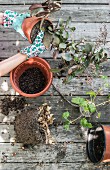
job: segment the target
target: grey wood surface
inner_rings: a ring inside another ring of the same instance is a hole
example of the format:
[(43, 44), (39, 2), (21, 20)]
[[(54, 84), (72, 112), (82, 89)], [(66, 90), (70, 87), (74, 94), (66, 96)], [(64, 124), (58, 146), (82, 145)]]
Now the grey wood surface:
[[(86, 4), (90, 3), (93, 4), (97, 4), (98, 2), (98, 5), (103, 4), (101, 5), (106, 4), (108, 5), (110, 2), (109, 0), (101, 0), (99, 3), (99, 0), (67, 0), (69, 1), (65, 0), (62, 0), (62, 3), (67, 3), (65, 4), (71, 3), (72, 4), (76, 3), (79, 4), (83, 4), (81, 3), (85, 4), (88, 3)], [(18, 4), (27, 4), (38, 3), (45, 2), (44, 0), (40, 1), (42, 0), (37, 0), (37, 3), (36, 0), (21, 0), (23, 1), (19, 0), (0, 0), (0, 4), (11, 4), (9, 5)]]
[[(104, 80), (100, 78), (94, 78), (94, 79), (90, 81), (90, 83), (87, 82), (87, 78), (85, 77), (79, 77), (81, 78), (76, 77), (75, 78), (74, 77), (70, 83), (68, 84), (70, 85), (66, 84), (65, 84), (61, 81), (65, 78), (61, 78), (59, 79), (57, 78), (53, 80), (53, 83), (56, 87), (62, 94), (67, 96), (69, 95), (73, 96), (74, 95), (86, 95), (86, 92), (93, 90), (97, 92), (101, 86), (102, 89), (101, 94), (106, 95), (109, 93), (110, 89), (110, 82), (109, 78), (106, 80)], [(1, 87), (0, 90), (0, 94), (3, 95), (16, 95), (16, 93), (13, 89), (10, 83), (10, 78), (8, 77), (2, 77), (0, 80)], [(53, 88), (53, 86), (51, 86), (49, 90), (44, 94), (44, 96), (51, 95), (59, 95)]]
[[(80, 115), (79, 108), (73, 107), (61, 98), (58, 93), (54, 90), (52, 86), (50, 88), (44, 95), (34, 99), (26, 98), (26, 102), (28, 103), (28, 108), (36, 110), (42, 103), (46, 102), (52, 106), (52, 112), (55, 118), (54, 125), (50, 127), (52, 133), (57, 142), (55, 145), (39, 145), (34, 148), (34, 150), (21, 150), (22, 144), (16, 143), (13, 147), (10, 143), (16, 135), (14, 131), (13, 122), (18, 111), (10, 111), (8, 116), (5, 116), (1, 109), (2, 101), (3, 98), (10, 97), (12, 98), (18, 95), (18, 99), (20, 97), (12, 88), (9, 78), (9, 74), (5, 76), (0, 78), (0, 163), (0, 170), (74, 170), (106, 170), (110, 169), (110, 163), (106, 164), (93, 165), (87, 158), (86, 151), (86, 139), (87, 129), (83, 129), (78, 125), (71, 125), (69, 131), (65, 131), (63, 127), (62, 113), (68, 110), (71, 114), (72, 119), (76, 118)], [(91, 41), (94, 42), (98, 41), (98, 37), (102, 35), (101, 32), (105, 27), (107, 30), (107, 37), (105, 47), (108, 51), (109, 55), (110, 53), (110, 0), (68, 0), (62, 0), (62, 9), (51, 17), (54, 23), (62, 16), (65, 21), (71, 14), (72, 18), (72, 26), (76, 26), (76, 30), (73, 36), (75, 41), (79, 41), (84, 38), (89, 42)], [(107, 97), (110, 91), (110, 77), (106, 81), (100, 78), (94, 78), (88, 85), (87, 80), (86, 73), (80, 78), (75, 77), (69, 85), (62, 85), (62, 78), (60, 79), (54, 78), (53, 83), (70, 102), (73, 96), (81, 96), (87, 98), (86, 92), (93, 89), (96, 91), (101, 87), (103, 87), (102, 94), (97, 96), (96, 101), (97, 104), (107, 100)], [(0, 60), (10, 57), (15, 54), (16, 54), (19, 49), (29, 44), (21, 36), (12, 29), (5, 29), (0, 25)], [(9, 9), (14, 10), (18, 12), (23, 12), (27, 10), (32, 3), (36, 3), (36, 0), (0, 0), (0, 12)], [(91, 121), (94, 122), (99, 122), (103, 124), (110, 124), (110, 105), (108, 104), (104, 106), (98, 107), (98, 112), (101, 112), (101, 116), (99, 120), (97, 117), (97, 113), (93, 115)], [(52, 53), (46, 52), (40, 56), (44, 58), (50, 63), (51, 67), (57, 66), (61, 59), (54, 61), (52, 58)], [(110, 58), (107, 62), (103, 63), (100, 69), (100, 74), (110, 76)], [(43, 1), (37, 0), (38, 3)], [(108, 83), (108, 87), (104, 85)], [(4, 87), (4, 82), (7, 87)], [(19, 43), (19, 46), (15, 45)], [(91, 74), (91, 69), (89, 71)], [(8, 87), (8, 90), (5, 89)]]
[[(68, 16), (72, 16), (72, 21), (77, 22), (99, 22), (97, 23), (101, 22), (108, 23), (110, 22), (110, 6), (108, 5), (88, 5), (84, 6), (86, 5), (69, 4), (66, 4), (62, 5), (62, 7), (60, 11), (56, 12), (55, 17), (54, 14), (52, 15), (51, 19), (54, 21), (58, 20), (59, 18), (63, 17), (65, 21), (68, 17)], [(26, 12), (28, 10), (29, 6), (30, 5), (13, 5), (13, 10), (17, 11), (18, 12)], [(1, 5), (0, 8), (1, 6), (1, 11), (3, 11), (7, 9), (8, 9), (12, 10), (12, 6), (10, 5)], [(66, 10), (66, 14), (65, 12)]]
[(1, 164), (1, 170), (13, 170), (11, 169), (16, 170), (74, 170), (72, 169), (77, 170), (83, 170), (87, 169), (94, 170), (108, 170), (109, 166), (105, 165), (101, 164), (103, 165), (95, 165), (93, 166), (92, 164), (83, 162), (77, 162), (73, 163), (9, 163)]
[[(110, 41), (110, 31), (109, 33), (110, 27), (110, 23), (85, 23), (72, 22), (71, 26), (77, 27), (76, 28), (76, 29), (74, 33), (73, 32), (73, 37), (74, 39), (79, 41), (80, 40), (85, 38), (88, 41), (97, 41), (98, 37), (101, 36), (101, 29), (104, 30), (104, 26), (107, 30), (107, 38), (106, 40), (107, 42)], [(18, 33), (14, 33), (16, 32), (12, 29), (8, 29), (4, 28), (1, 26), (0, 27), (0, 41), (4, 41), (7, 40), (7, 37), (8, 37), (8, 40), (14, 41), (16, 40), (26, 40)], [(106, 20), (104, 21), (106, 22)], [(16, 42), (12, 42), (14, 43)]]

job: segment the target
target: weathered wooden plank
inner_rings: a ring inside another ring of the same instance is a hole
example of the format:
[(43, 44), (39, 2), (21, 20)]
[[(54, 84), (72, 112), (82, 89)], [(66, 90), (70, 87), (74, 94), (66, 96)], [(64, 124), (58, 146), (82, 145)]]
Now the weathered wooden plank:
[[(69, 104), (63, 100), (62, 99), (61, 97), (57, 96), (44, 96), (46, 97), (40, 96), (39, 98), (33, 99), (26, 98), (28, 104), (29, 105), (25, 107), (29, 109), (35, 108), (34, 109), (35, 113), (37, 108), (38, 107), (45, 102), (47, 102), (52, 108), (51, 113), (55, 114), (54, 115), (55, 120), (54, 121), (55, 125), (57, 124), (61, 124), (63, 121), (62, 117), (62, 113), (68, 110), (71, 114), (71, 119), (73, 119), (77, 118), (80, 114), (79, 108), (73, 107)], [(109, 123), (108, 124), (110, 123), (110, 105), (108, 102), (108, 104), (97, 107), (98, 112), (101, 112), (101, 117), (99, 118), (97, 117), (97, 113), (92, 115), (91, 120), (93, 122)], [(9, 112), (9, 115), (7, 116), (5, 116), (1, 110), (1, 99), (5, 98), (3, 97), (5, 96), (0, 96), (0, 122), (6, 123), (9, 122), (13, 122), (15, 118), (15, 114), (16, 115), (18, 110)], [(98, 104), (108, 100), (107, 96), (98, 96), (96, 99), (96, 104)], [(65, 97), (71, 102), (72, 96)], [(89, 98), (86, 96), (81, 96), (87, 98)], [(19, 95), (18, 97), (20, 97)]]
[(92, 170), (108, 170), (108, 169), (110, 165), (103, 164), (97, 165), (93, 165), (93, 164), (89, 162), (83, 163), (85, 162), (77, 162), (73, 163), (31, 163), (33, 164), (29, 163), (1, 163), (0, 166), (0, 170), (19, 170), (17, 169), (22, 170), (74, 170), (72, 169), (77, 170), (89, 170), (87, 169)]
[[(22, 48), (27, 46), (28, 45), (29, 45), (28, 41), (13, 41), (7, 42), (3, 41), (5, 42), (0, 42), (0, 49), (1, 53), (0, 58), (8, 58), (17, 53), (21, 50), (19, 49), (23, 49)], [(52, 58), (52, 53), (49, 51), (45, 51), (44, 53), (40, 55), (41, 57), (46, 58)], [(17, 45), (16, 47), (16, 43), (19, 43), (18, 47)]]
[[(109, 0), (101, 0), (101, 2), (98, 0), (93, 0), (95, 1), (89, 0), (67, 0), (69, 1), (65, 0), (62, 0), (62, 3), (68, 3), (75, 4), (73, 3), (81, 4), (79, 3), (83, 4), (81, 3), (87, 4), (85, 3), (90, 4), (88, 3), (94, 4), (98, 4), (96, 3), (101, 4), (107, 4), (105, 3), (109, 4)], [(10, 5), (17, 4), (29, 4), (36, 3), (36, 0), (22, 0), (24, 1), (18, 0), (0, 0), (0, 4), (12, 4)], [(37, 3), (41, 3), (41, 1), (42, 0), (37, 0)], [(44, 0), (42, 2), (46, 2)]]
[[(8, 58), (16, 54), (17, 52), (18, 54), (18, 51), (24, 47), (25, 47), (29, 44), (28, 43), (27, 41), (20, 41), (20, 45), (18, 46), (16, 46), (16, 40), (11, 42), (8, 41), (7, 43), (6, 41), (0, 42), (0, 53), (1, 51), (0, 56), (0, 58), (4, 59), (2, 58)], [(46, 51), (40, 55), (41, 57), (46, 58), (50, 58), (52, 59), (53, 57), (52, 52), (51, 52), (48, 50)], [(104, 47), (106, 49), (108, 53), (108, 57), (110, 57), (110, 42), (107, 42), (105, 46), (101, 46)], [(61, 58), (60, 54), (58, 58)]]
[[(21, 145), (23, 144), (16, 144), (13, 146), (10, 145), (12, 144), (6, 143), (4, 146), (4, 143), (0, 143), (1, 152), (0, 157), (1, 163), (3, 160), (4, 155), (7, 156), (6, 161), (6, 162), (10, 163), (9, 162), (15, 163), (13, 162), (24, 163), (22, 162), (28, 163), (47, 162), (47, 163), (52, 162), (52, 163), (59, 162), (57, 163), (64, 162), (69, 162), (73, 163), (78, 162), (87, 161), (87, 158), (85, 152), (86, 148), (85, 147), (85, 143), (79, 143), (61, 144), (59, 143), (55, 145), (39, 145), (35, 146), (33, 150), (22, 150)], [(13, 156), (14, 153), (16, 153), (17, 154)], [(4, 153), (6, 154), (3, 154)]]
[[(105, 80), (101, 78), (93, 78), (93, 80), (91, 80), (88, 84), (87, 77), (79, 77), (81, 78), (76, 77), (72, 79), (72, 80), (69, 84), (65, 84), (62, 82), (63, 78), (57, 79), (53, 79), (53, 83), (59, 90), (63, 95), (86, 95), (86, 91), (87, 92), (91, 90), (95, 90), (97, 92), (101, 86), (102, 89), (102, 94), (105, 95), (109, 94), (110, 88), (110, 78), (109, 78), (106, 80)], [(0, 95), (16, 95), (16, 93), (13, 89), (10, 83), (10, 81), (9, 77), (1, 77), (0, 80)], [(51, 86), (51, 88), (43, 95), (59, 95), (53, 88), (53, 86)]]
[[(76, 29), (72, 36), (73, 36), (74, 40), (78, 40), (78, 41), (85, 38), (88, 41), (97, 41), (99, 35), (101, 35), (101, 28), (103, 31), (104, 33), (104, 26), (106, 30), (105, 30), (107, 33), (107, 37), (106, 41), (110, 41), (110, 31), (109, 33), (110, 27), (110, 23), (105, 23), (107, 24), (101, 23), (73, 23), (72, 21), (71, 26), (77, 27), (76, 28)], [(0, 26), (0, 41), (7, 40), (7, 38), (12, 41), (12, 40), (14, 41), (9, 43), (13, 45), (11, 46), (16, 45), (16, 40), (23, 40), (23, 42), (19, 42), (19, 46), (22, 46), (24, 42), (25, 39), (23, 38), (22, 37), (19, 33), (17, 33), (12, 29), (7, 29), (2, 27), (4, 26)]]
[[(56, 127), (54, 126), (50, 127), (50, 130), (52, 135), (56, 141), (57, 142), (72, 142), (70, 141), (74, 142), (72, 141), (77, 142), (85, 142), (85, 141), (81, 136), (82, 131), (81, 130), (79, 127), (80, 126), (75, 125), (70, 126), (70, 130), (68, 131), (65, 130), (63, 126), (60, 125)], [(0, 124), (0, 143), (4, 143), (3, 142), (5, 143), (12, 142), (13, 138), (14, 140), (16, 136), (16, 134), (14, 130), (14, 125), (12, 125)]]
[[(102, 22), (106, 23), (110, 22), (110, 14), (109, 14), (110, 12), (109, 5), (102, 5), (104, 6), (95, 5), (91, 6), (93, 5), (76, 5), (73, 4), (69, 5), (63, 5), (61, 10), (52, 15), (53, 20), (55, 21), (59, 19), (59, 17), (64, 17), (62, 18), (67, 19), (69, 15), (72, 16), (72, 21), (77, 22)], [(20, 12), (26, 12), (28, 10), (29, 6), (30, 5), (13, 5), (13, 10)], [(4, 10), (8, 9), (12, 10), (12, 6), (6, 5), (2, 5), (0, 6), (3, 12)]]

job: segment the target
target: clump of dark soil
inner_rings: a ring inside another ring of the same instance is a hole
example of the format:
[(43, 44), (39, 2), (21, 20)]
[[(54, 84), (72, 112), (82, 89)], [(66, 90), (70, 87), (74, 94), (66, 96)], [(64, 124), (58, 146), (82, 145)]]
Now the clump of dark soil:
[[(32, 43), (33, 43), (40, 30), (40, 26), (41, 22), (40, 20), (37, 24), (35, 24), (31, 32), (31, 35), (30, 35)], [(52, 26), (50, 22), (46, 20), (45, 20), (42, 25), (42, 28), (45, 30), (47, 30), (49, 26)]]
[(54, 143), (54, 139), (51, 135), (51, 133), (49, 129), (49, 125), (52, 125), (54, 120), (53, 115), (50, 111), (51, 107), (49, 107), (47, 103), (43, 103), (37, 110), (28, 110), (23, 112), (19, 114), (15, 117), (14, 127), (16, 134), (16, 141), (24, 144), (24, 146), (28, 146), (31, 145), (33, 146), (37, 144), (43, 143), (45, 142), (47, 144), (52, 144)]
[(37, 120), (37, 113), (34, 111), (26, 111), (21, 114), (18, 114), (15, 118), (14, 127), (16, 134), (16, 141), (19, 142), (20, 142), (24, 144), (29, 144), (27, 145), (31, 144), (33, 145), (37, 144), (42, 143), (45, 141), (45, 135), (43, 131), (43, 129), (42, 131)]
[(20, 76), (19, 81), (19, 86), (21, 90), (25, 93), (30, 94), (34, 94), (40, 92), (45, 88), (46, 84), (46, 79), (45, 77), (39, 68), (33, 67), (28, 69)]
[(97, 161), (100, 161), (102, 159), (104, 150), (104, 144), (105, 144), (104, 140), (105, 142), (104, 137), (104, 133), (103, 129), (99, 129), (101, 130), (96, 130), (95, 135), (96, 136), (94, 140), (94, 153)]
[(25, 106), (26, 102), (25, 98), (21, 97), (17, 98), (19, 97), (14, 97), (14, 99), (13, 99), (10, 97), (6, 97), (2, 99), (1, 100), (1, 112), (5, 115), (7, 116), (11, 110), (12, 111), (23, 110)]

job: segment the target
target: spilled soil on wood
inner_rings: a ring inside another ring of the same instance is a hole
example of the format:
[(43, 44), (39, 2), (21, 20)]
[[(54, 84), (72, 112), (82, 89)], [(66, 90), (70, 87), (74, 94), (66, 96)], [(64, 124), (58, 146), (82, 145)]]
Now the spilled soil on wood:
[(24, 97), (16, 97), (18, 96), (11, 98), (13, 97), (6, 97), (2, 99), (1, 100), (1, 113), (7, 116), (11, 110), (12, 111), (23, 110), (25, 107), (26, 101)]

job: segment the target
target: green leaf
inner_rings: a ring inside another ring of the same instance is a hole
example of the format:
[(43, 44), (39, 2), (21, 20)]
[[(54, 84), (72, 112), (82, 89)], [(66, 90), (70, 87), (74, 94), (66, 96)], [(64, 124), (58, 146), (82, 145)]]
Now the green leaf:
[(70, 44), (69, 49), (71, 53), (75, 53), (75, 50), (74, 49)]
[(68, 26), (70, 23), (72, 19), (71, 16), (69, 16), (66, 22), (66, 26)]
[(96, 107), (94, 103), (90, 103), (88, 104), (89, 110), (92, 114), (93, 113), (96, 111)]
[(85, 47), (84, 51), (88, 54), (92, 51), (92, 45), (88, 43), (85, 45)]
[(68, 131), (70, 128), (70, 124), (65, 124), (64, 127), (64, 129)]
[(73, 79), (74, 75), (69, 75), (64, 79), (63, 83), (66, 83), (64, 84), (68, 83)]
[(85, 102), (85, 99), (80, 97), (74, 97), (76, 98), (72, 98), (71, 102), (75, 104), (76, 104), (80, 105)]
[(80, 103), (80, 105), (84, 110), (84, 112), (89, 112), (88, 103), (87, 101), (84, 101)]
[(45, 30), (45, 35), (43, 39), (43, 43), (45, 47), (46, 45), (46, 48), (49, 48), (53, 38), (53, 35), (46, 31)]
[(82, 118), (80, 121), (81, 126), (88, 128), (92, 128), (93, 127), (91, 123), (88, 122), (86, 118)]
[(90, 91), (85, 94), (91, 95), (89, 96), (91, 97), (96, 97), (96, 93), (94, 91)]
[(59, 45), (60, 44), (60, 40), (58, 36), (54, 36), (52, 44), (55, 45)]
[(76, 49), (76, 44), (74, 43), (72, 43), (72, 46), (75, 51)]
[(69, 35), (67, 31), (63, 31), (63, 35), (62, 33), (63, 38), (67, 40), (69, 36)]
[(60, 69), (50, 69), (51, 72), (56, 73), (60, 72)]
[(60, 49), (65, 49), (66, 48), (66, 44), (64, 43), (60, 43), (59, 46)]
[(80, 121), (81, 125), (85, 127), (87, 124), (87, 119), (86, 118), (82, 118)]
[(62, 26), (64, 22), (64, 21), (61, 17), (59, 20), (59, 26)]
[(53, 28), (50, 26), (47, 28), (51, 31), (53, 31)]
[(60, 32), (58, 31), (55, 32), (56, 35), (60, 35)]
[(101, 112), (98, 113), (98, 118), (102, 117), (101, 116)]
[(74, 31), (77, 29), (74, 27), (69, 27), (71, 31), (75, 32)]
[(80, 102), (80, 106), (87, 107), (88, 105), (88, 103), (85, 99)]
[(71, 115), (70, 114), (67, 110), (67, 112), (64, 112), (62, 116), (64, 119), (69, 119), (67, 118)]
[(86, 112), (89, 112), (89, 110), (88, 106), (83, 106), (83, 108), (86, 115)]
[(62, 57), (63, 59), (67, 61), (71, 61), (73, 59), (71, 55), (72, 54), (64, 53), (63, 52)]
[(44, 12), (44, 10), (41, 6), (41, 8), (37, 8), (31, 11), (31, 16), (36, 16), (38, 13), (43, 12)]
[(108, 79), (108, 76), (102, 75), (101, 78), (105, 80)]
[(93, 127), (91, 123), (88, 123), (86, 127), (88, 128), (92, 128)]

